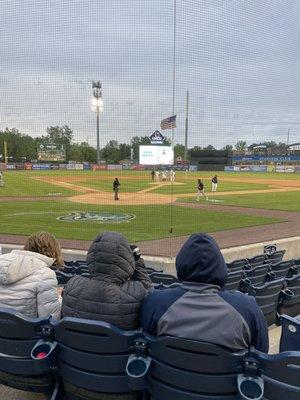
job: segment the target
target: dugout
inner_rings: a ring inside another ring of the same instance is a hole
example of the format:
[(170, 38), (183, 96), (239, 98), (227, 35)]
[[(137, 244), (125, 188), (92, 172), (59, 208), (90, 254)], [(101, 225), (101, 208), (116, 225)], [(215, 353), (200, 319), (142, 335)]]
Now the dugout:
[(191, 160), (191, 165), (197, 165), (198, 171), (224, 171), (225, 166), (232, 166), (232, 161), (233, 157), (231, 151), (223, 150), (191, 150), (190, 154)]

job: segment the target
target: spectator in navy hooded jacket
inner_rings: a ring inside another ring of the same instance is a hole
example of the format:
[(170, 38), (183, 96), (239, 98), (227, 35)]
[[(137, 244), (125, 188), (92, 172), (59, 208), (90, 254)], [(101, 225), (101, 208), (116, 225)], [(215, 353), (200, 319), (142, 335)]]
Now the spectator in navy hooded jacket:
[(254, 298), (239, 292), (222, 290), (227, 278), (227, 267), (219, 247), (213, 238), (206, 234), (193, 234), (186, 242), (178, 253), (176, 261), (177, 276), (183, 285), (176, 288), (158, 289), (151, 293), (146, 299), (142, 307), (141, 318), (141, 324), (147, 333), (158, 336), (167, 335), (194, 340), (204, 341), (223, 346), (233, 351), (240, 350), (252, 346), (261, 351), (268, 352), (268, 331), (265, 319)]

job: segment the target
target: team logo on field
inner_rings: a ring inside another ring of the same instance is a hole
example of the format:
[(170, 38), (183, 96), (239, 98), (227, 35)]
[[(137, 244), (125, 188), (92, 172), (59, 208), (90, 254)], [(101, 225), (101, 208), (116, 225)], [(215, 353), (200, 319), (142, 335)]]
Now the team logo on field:
[(92, 212), (71, 212), (66, 215), (58, 217), (57, 219), (61, 221), (91, 221), (101, 223), (115, 223), (128, 222), (136, 217), (132, 214), (118, 213), (112, 213), (104, 212), (100, 213)]

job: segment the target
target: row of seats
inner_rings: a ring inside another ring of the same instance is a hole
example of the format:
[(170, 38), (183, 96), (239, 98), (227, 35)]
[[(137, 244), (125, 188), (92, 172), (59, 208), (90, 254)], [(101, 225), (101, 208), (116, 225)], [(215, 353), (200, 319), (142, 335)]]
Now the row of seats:
[(8, 386), (28, 391), (44, 393), (46, 398), (53, 400), (63, 399), (65, 391), (69, 400), (89, 400), (101, 398), (100, 393), (115, 395), (114, 399), (121, 398), (132, 399), (175, 400), (251, 400), (275, 400), (279, 399), (300, 400), (300, 322), (289, 317), (282, 316), (281, 354), (269, 355), (250, 349), (234, 353), (213, 344), (171, 337), (153, 337), (146, 335), (141, 331), (123, 331), (107, 323), (96, 321), (68, 318), (57, 321), (50, 319), (29, 319), (9, 309), (0, 309), (0, 382)]

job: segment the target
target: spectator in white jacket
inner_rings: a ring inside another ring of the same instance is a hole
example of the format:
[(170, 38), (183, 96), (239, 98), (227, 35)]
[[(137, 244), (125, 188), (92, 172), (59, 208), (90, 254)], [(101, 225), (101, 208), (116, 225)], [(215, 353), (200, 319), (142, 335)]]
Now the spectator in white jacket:
[(0, 307), (8, 308), (12, 308), (24, 315), (30, 317), (46, 317), (51, 315), (56, 319), (60, 319), (61, 309), (61, 298), (58, 291), (58, 284), (55, 273), (50, 267), (54, 264), (58, 267), (62, 266), (63, 262), (59, 243), (54, 236), (46, 232), (42, 232), (28, 238), (26, 242), (23, 250), (13, 250), (11, 253), (0, 255)]

